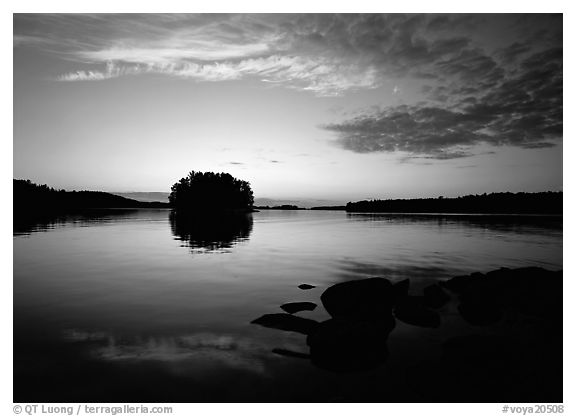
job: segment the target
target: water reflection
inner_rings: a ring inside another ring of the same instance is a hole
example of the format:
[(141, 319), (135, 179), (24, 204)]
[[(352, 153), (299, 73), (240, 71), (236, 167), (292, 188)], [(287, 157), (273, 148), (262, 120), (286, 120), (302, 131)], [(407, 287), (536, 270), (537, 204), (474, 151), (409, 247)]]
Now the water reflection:
[(239, 242), (248, 240), (252, 231), (253, 225), (253, 219), (251, 214), (230, 213), (191, 215), (184, 215), (171, 212), (169, 218), (173, 235), (179, 240), (184, 242), (194, 252), (202, 252), (225, 251), (229, 249)]
[[(477, 373), (466, 360), (453, 362), (454, 380), (442, 373), (452, 362), (439, 362), (443, 342), (455, 336), (489, 333), (493, 328), (473, 327), (460, 314), (457, 294), (437, 312), (442, 316), (440, 328), (416, 326), (428, 316), (412, 302), (404, 305), (394, 327), (371, 322), (358, 324), (333, 318), (321, 303), (321, 293), (336, 283), (373, 277), (387, 277), (393, 285), (410, 277), (410, 293), (421, 300), (426, 286), (454, 276), (506, 267), (544, 266), (555, 271), (562, 267), (562, 232), (527, 225), (525, 234), (516, 229), (508, 233), (492, 228), (483, 229), (469, 221), (401, 218), (387, 221), (385, 216), (347, 216), (343, 212), (266, 211), (241, 218), (202, 218), (189, 222), (171, 218), (168, 210), (110, 210), (99, 215), (67, 215), (28, 227), (53, 230), (14, 239), (14, 401), (130, 402), (149, 401), (179, 402), (300, 401), (408, 401), (468, 398), (483, 402), (495, 398), (482, 388), (460, 394), (454, 392), (463, 376), (472, 383)], [(550, 351), (550, 358), (562, 357), (546, 332), (534, 330), (533, 335), (548, 344), (541, 351)], [(528, 317), (504, 327), (513, 316), (506, 315), (496, 324), (512, 331), (529, 325)], [(203, 252), (233, 251), (232, 255), (191, 255), (189, 250)], [(411, 376), (409, 370), (417, 361), (432, 361)], [(250, 325), (258, 316), (280, 314), (284, 310), (297, 316), (266, 317)], [(553, 401), (562, 397), (545, 394), (541, 397)], [(550, 362), (540, 357), (537, 362), (543, 367)], [(531, 355), (539, 358), (539, 349), (532, 348)], [(476, 376), (485, 385), (488, 377)], [(443, 393), (436, 395), (428, 385)]]
[(61, 226), (67, 225), (78, 226), (88, 226), (93, 224), (110, 222), (125, 218), (138, 212), (138, 209), (124, 209), (120, 208), (116, 209), (111, 208), (109, 209), (89, 209), (71, 212), (46, 212), (35, 214), (14, 212), (13, 223), (13, 233), (15, 236), (20, 235), (28, 235), (37, 232), (46, 232)]
[[(99, 361), (133, 363), (151, 362), (164, 363), (166, 368), (180, 374), (186, 372), (197, 372), (201, 369), (217, 364), (228, 368), (232, 368), (262, 374), (266, 371), (262, 359), (266, 350), (246, 337), (213, 333), (194, 333), (171, 336), (162, 336), (120, 337), (104, 332), (89, 332), (73, 329), (63, 331), (62, 337), (65, 342), (82, 344), (88, 348), (91, 358)], [(168, 364), (178, 364), (173, 367)]]
[(421, 214), (381, 213), (346, 213), (347, 220), (380, 223), (384, 225), (387, 223), (393, 223), (396, 225), (408, 224), (427, 223), (439, 228), (446, 227), (471, 227), (494, 231), (516, 234), (533, 234), (548, 235), (551, 233), (561, 233), (563, 225), (563, 217), (556, 215), (492, 215), (458, 214), (429, 214), (425, 213)]

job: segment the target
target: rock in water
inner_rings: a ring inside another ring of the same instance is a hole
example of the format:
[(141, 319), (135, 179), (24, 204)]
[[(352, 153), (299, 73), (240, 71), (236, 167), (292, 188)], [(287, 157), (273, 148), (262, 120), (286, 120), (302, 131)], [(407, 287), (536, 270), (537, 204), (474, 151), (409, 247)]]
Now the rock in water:
[(391, 283), (387, 279), (381, 278), (368, 278), (370, 279), (357, 280), (340, 283), (332, 286), (325, 290), (321, 296), (321, 300), (327, 312), (334, 318), (353, 319), (363, 321), (377, 321), (389, 319), (395, 300), (395, 292)]
[(444, 288), (452, 292), (457, 293), (462, 293), (472, 284), (480, 279), (484, 278), (483, 274), (477, 272), (470, 275), (458, 276), (452, 278), (446, 281), (442, 281), (438, 284)]
[(470, 323), (474, 325), (487, 325), (497, 322), (501, 317), (504, 310), (511, 309), (526, 314), (543, 318), (562, 325), (562, 271), (554, 272), (536, 267), (527, 267), (515, 269), (502, 268), (472, 279), (460, 295), (460, 302), (459, 310), (462, 316)]
[(437, 312), (426, 307), (424, 303), (425, 301), (423, 297), (409, 296), (399, 302), (396, 306), (394, 312), (397, 319), (408, 324), (428, 328), (436, 328), (440, 326), (441, 321), (440, 316)]
[(307, 335), (313, 332), (318, 327), (318, 322), (314, 320), (299, 317), (284, 313), (279, 313), (275, 314), (266, 314), (250, 323), (255, 324), (270, 328), (287, 331), (296, 332)]
[(307, 290), (315, 288), (317, 286), (315, 286), (308, 284), (300, 284), (298, 287), (303, 290)]
[(504, 268), (486, 274), (486, 279), (493, 291), (499, 295), (500, 304), (506, 308), (512, 308), (527, 314), (547, 319), (561, 323), (562, 319), (563, 290), (562, 271), (555, 272), (536, 267), (527, 267), (509, 270)]
[(393, 284), (394, 295), (395, 299), (395, 303), (396, 303), (401, 299), (407, 296), (409, 291), (410, 285), (410, 281), (409, 279), (405, 279)]
[(436, 309), (441, 307), (447, 303), (451, 299), (438, 284), (434, 284), (428, 286), (423, 289), (424, 299), (424, 303), (429, 307)]
[(321, 368), (338, 372), (348, 372), (366, 370), (374, 368), (385, 362), (388, 356), (388, 351), (386, 343), (388, 335), (395, 325), (394, 319), (391, 315), (386, 323), (362, 322), (344, 319), (330, 319), (319, 324), (316, 330), (308, 336), (307, 341), (310, 348), (310, 354), (312, 363)]
[(293, 314), (302, 311), (312, 311), (318, 306), (314, 303), (310, 302), (293, 302), (291, 303), (287, 303), (280, 306), (281, 309), (290, 314)]
[(499, 321), (503, 315), (503, 306), (506, 300), (506, 294), (497, 287), (501, 284), (496, 282), (492, 279), (488, 279), (485, 275), (474, 280), (470, 283), (459, 297), (460, 301), (458, 310), (463, 318), (472, 325), (481, 326), (490, 325)]
[(479, 326), (484, 326), (493, 324), (499, 321), (503, 315), (503, 311), (498, 307), (493, 304), (468, 301), (459, 303), (458, 310), (463, 318), (472, 325)]

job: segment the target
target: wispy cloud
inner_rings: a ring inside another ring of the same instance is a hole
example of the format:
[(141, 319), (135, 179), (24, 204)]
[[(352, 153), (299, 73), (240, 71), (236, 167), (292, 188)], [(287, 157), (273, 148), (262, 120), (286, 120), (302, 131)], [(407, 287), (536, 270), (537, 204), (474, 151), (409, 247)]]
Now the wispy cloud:
[(37, 46), (44, 45), (52, 43), (49, 39), (40, 36), (26, 35), (16, 35), (16, 33), (13, 37), (13, 47), (19, 47), (25, 45), (29, 45), (27, 46), (33, 45)]
[(217, 41), (201, 40), (195, 40), (178, 47), (168, 44), (145, 48), (141, 47), (120, 47), (118, 46), (100, 50), (92, 51), (82, 51), (77, 53), (78, 56), (92, 62), (102, 62), (113, 61), (151, 65), (167, 64), (189, 60), (212, 61), (241, 58), (262, 54), (268, 51), (269, 47), (266, 43), (244, 44), (227, 44)]
[[(263, 81), (311, 92), (320, 96), (340, 95), (351, 90), (376, 88), (392, 73), (398, 73), (416, 63), (438, 58), (465, 45), (465, 40), (427, 42), (420, 38), (415, 46), (406, 40), (412, 35), (413, 18), (402, 16), (358, 15), (240, 15), (224, 16), (202, 15), (38, 15), (17, 15), (15, 23), (15, 36), (42, 36), (61, 45), (60, 55), (76, 61), (80, 68), (60, 76), (59, 80), (70, 81), (103, 80), (126, 75), (157, 73), (203, 81), (216, 81), (256, 77)], [(103, 70), (97, 66), (112, 63), (115, 71)]]
[(374, 88), (380, 83), (373, 68), (362, 68), (355, 65), (343, 65), (326, 60), (287, 56), (274, 55), (269, 57), (248, 59), (233, 61), (222, 61), (210, 63), (184, 62), (135, 64), (131, 65), (119, 64), (109, 60), (105, 70), (83, 70), (66, 73), (57, 78), (61, 81), (95, 81), (108, 79), (126, 75), (151, 74), (160, 74), (187, 79), (210, 82), (236, 80), (249, 77), (259, 77), (262, 81), (282, 84), (287, 87), (312, 92), (319, 96), (336, 96), (350, 90), (364, 88)]
[(43, 48), (64, 58), (79, 68), (57, 76), (58, 81), (71, 82), (105, 81), (113, 78), (157, 74), (200, 82), (214, 82), (254, 79), (276, 86), (310, 92), (319, 97), (341, 96), (352, 91), (377, 88), (385, 85), (389, 95), (402, 95), (396, 80), (407, 79), (425, 83), (420, 102), (364, 110), (359, 116), (321, 127), (336, 134), (336, 145), (357, 153), (402, 152), (405, 160), (420, 158), (445, 160), (475, 155), (474, 147), (480, 144), (515, 146), (530, 149), (554, 146), (562, 136), (562, 20), (558, 15), (363, 15), (15, 15), (14, 47)]

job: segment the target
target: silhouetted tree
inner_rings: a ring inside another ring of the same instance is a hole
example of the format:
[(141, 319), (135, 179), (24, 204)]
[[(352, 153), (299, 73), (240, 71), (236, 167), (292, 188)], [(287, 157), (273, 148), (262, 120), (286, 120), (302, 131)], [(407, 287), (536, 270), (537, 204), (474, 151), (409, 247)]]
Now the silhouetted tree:
[(191, 171), (187, 177), (180, 179), (180, 181), (172, 185), (169, 200), (171, 207), (177, 211), (207, 211), (252, 209), (254, 200), (252, 191), (250, 185), (247, 181), (240, 180), (227, 173), (199, 172)]

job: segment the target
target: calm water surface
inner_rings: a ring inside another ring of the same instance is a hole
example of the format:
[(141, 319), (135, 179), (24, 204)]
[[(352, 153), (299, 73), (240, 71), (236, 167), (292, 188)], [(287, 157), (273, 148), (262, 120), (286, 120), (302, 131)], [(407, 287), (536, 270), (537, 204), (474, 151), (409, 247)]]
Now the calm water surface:
[[(562, 269), (562, 225), (561, 220), (516, 219), (485, 216), (377, 215), (308, 211), (262, 211), (237, 221), (212, 221), (208, 219), (181, 223), (165, 210), (113, 211), (63, 216), (14, 228), (14, 401), (182, 401), (399, 401), (420, 400), (410, 387), (406, 369), (418, 361), (438, 355), (440, 340), (448, 333), (466, 325), (456, 313), (446, 312), (441, 328), (435, 330), (413, 327), (399, 322), (388, 340), (389, 358), (383, 367), (362, 373), (337, 374), (314, 367), (308, 360), (278, 355), (271, 351), (277, 348), (307, 353), (304, 335), (268, 329), (249, 323), (263, 314), (281, 312), (279, 305), (293, 301), (310, 301), (320, 305), (315, 311), (302, 312), (298, 315), (320, 321), (328, 318), (318, 299), (324, 289), (337, 282), (382, 275), (394, 281), (410, 277), (412, 293), (433, 281), (476, 271), (485, 272), (502, 267), (540, 266), (553, 270)], [(315, 289), (304, 291), (296, 287), (303, 282), (315, 285)]]

